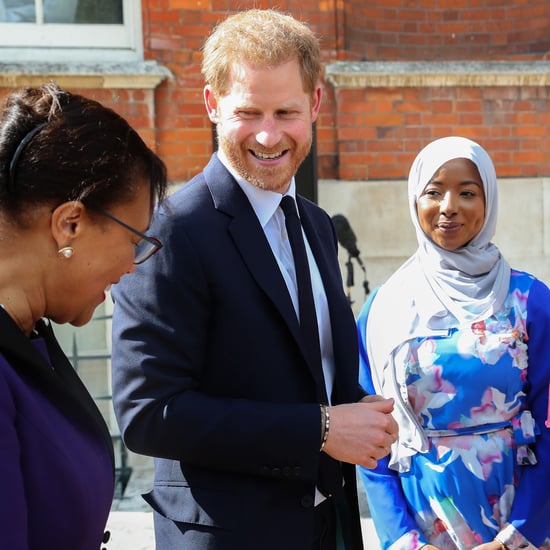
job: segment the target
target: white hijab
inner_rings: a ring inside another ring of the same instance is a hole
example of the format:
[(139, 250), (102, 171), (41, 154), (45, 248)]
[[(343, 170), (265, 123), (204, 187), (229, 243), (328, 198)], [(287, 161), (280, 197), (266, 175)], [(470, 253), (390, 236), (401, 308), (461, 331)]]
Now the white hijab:
[[(400, 471), (408, 470), (411, 454), (428, 450), (428, 442), (408, 403), (404, 363), (408, 354), (408, 343), (417, 337), (444, 334), (451, 328), (486, 318), (501, 309), (508, 293), (510, 273), (510, 267), (496, 246), (490, 242), (496, 230), (498, 196), (496, 175), (493, 163), (486, 151), (477, 143), (463, 137), (446, 137), (433, 142), (423, 148), (412, 164), (408, 181), (409, 210), (418, 240), (418, 250), (382, 285), (373, 301), (366, 326), (366, 346), (376, 392), (396, 400), (394, 415), (400, 426), (399, 440), (391, 447), (390, 467)], [(421, 229), (416, 210), (417, 199), (433, 176), (444, 163), (455, 158), (468, 158), (477, 166), (483, 185), (485, 196), (485, 219), (481, 230), (468, 244), (454, 251), (448, 251), (435, 244)]]

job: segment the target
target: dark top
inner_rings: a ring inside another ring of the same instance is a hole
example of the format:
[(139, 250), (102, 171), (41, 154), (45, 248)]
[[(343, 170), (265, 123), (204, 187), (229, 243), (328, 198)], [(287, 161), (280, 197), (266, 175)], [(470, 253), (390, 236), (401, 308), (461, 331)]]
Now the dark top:
[(114, 493), (114, 466), (112, 445), (108, 430), (94, 402), (61, 350), (48, 323), (40, 322), (37, 327), (38, 337), (30, 340), (23, 334), (4, 310), (0, 308), (0, 513), (2, 527), (0, 531), (0, 548), (14, 550), (59, 549), (82, 550), (99, 550)]

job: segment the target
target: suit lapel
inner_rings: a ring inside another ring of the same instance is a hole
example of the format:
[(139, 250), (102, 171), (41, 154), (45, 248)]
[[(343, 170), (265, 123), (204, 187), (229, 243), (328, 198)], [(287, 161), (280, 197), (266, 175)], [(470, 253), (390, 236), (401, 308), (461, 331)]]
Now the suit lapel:
[(255, 280), (272, 302), (287, 324), (295, 338), (299, 341), (299, 327), (293, 304), (273, 253), (254, 211), (245, 194), (230, 174), (215, 156), (204, 170), (206, 182), (213, 197), (215, 208), (227, 214), (232, 218), (228, 226), (228, 230), (244, 262)]
[(297, 197), (297, 202), (300, 215), (300, 219), (320, 273), (327, 298), (329, 306), (329, 311), (331, 311), (332, 298), (336, 289), (341, 286), (339, 279), (335, 274), (334, 269), (331, 269), (332, 261), (328, 256), (330, 248), (328, 244), (335, 238), (329, 230), (328, 224), (316, 224), (307, 208), (305, 200), (301, 197)]
[[(213, 199), (215, 208), (229, 215), (232, 219), (228, 226), (228, 230), (243, 260), (253, 277), (280, 313), (297, 343), (314, 380), (318, 379), (317, 367), (309, 364), (306, 351), (302, 342), (298, 320), (287, 288), (271, 249), (252, 207), (243, 191), (215, 155), (204, 169), (205, 180)], [(320, 272), (327, 297), (333, 335), (335, 328), (334, 319), (338, 319), (338, 300), (333, 298), (338, 296), (338, 288), (343, 296), (341, 282), (331, 265), (332, 263), (328, 256), (330, 248), (325, 244), (334, 241), (335, 237), (331, 232), (329, 223), (324, 223), (317, 226), (303, 198), (297, 196), (297, 201), (303, 226)]]
[(54, 375), (52, 368), (38, 350), (31, 344), (29, 340), (20, 330), (10, 316), (6, 313), (4, 309), (0, 307), (0, 350), (7, 358), (11, 363), (15, 363), (19, 371), (25, 373), (27, 378), (35, 378), (38, 380), (51, 380)]
[[(349, 380), (344, 374), (347, 366), (356, 367), (358, 359), (357, 350), (357, 334), (355, 330), (355, 319), (344, 290), (341, 273), (337, 259), (337, 241), (332, 225), (321, 220), (315, 224), (314, 217), (317, 211), (313, 212), (304, 198), (298, 198), (298, 206), (303, 226), (320, 272), (327, 299), (331, 327), (334, 359), (335, 364), (340, 366), (336, 369), (332, 396), (335, 403), (357, 398), (352, 392), (357, 391), (357, 384), (342, 384), (342, 380)], [(333, 249), (329, 244), (334, 242)]]
[(307, 354), (301, 336), (299, 324), (293, 304), (285, 282), (270, 246), (252, 207), (243, 191), (217, 158), (214, 156), (204, 171), (205, 179), (213, 198), (215, 207), (219, 210), (229, 215), (232, 219), (228, 226), (228, 230), (244, 262), (255, 280), (269, 298), (284, 320), (298, 345), (314, 379), (318, 378), (312, 365), (308, 363)]
[(50, 323), (43, 323), (42, 332), (44, 336), (50, 357), (52, 362), (55, 366), (55, 371), (62, 380), (69, 397), (78, 402), (81, 407), (85, 410), (88, 417), (93, 423), (101, 434), (109, 450), (113, 464), (114, 466), (114, 453), (111, 435), (104, 419), (95, 402), (64, 353), (54, 335)]
[[(353, 334), (350, 339), (349, 328), (354, 326), (354, 318), (344, 293), (339, 267), (333, 256), (337, 254), (336, 238), (330, 223), (321, 219), (316, 223), (314, 215), (319, 211), (312, 211), (305, 199), (298, 197), (297, 202), (302, 224), (319, 270), (325, 291), (329, 313), (333, 346), (333, 352), (335, 364), (342, 365), (346, 364), (350, 347), (353, 343)], [(332, 397), (337, 400), (340, 386), (339, 379), (343, 369), (336, 368)], [(331, 248), (330, 243), (334, 243), (334, 248)]]
[(111, 437), (104, 420), (91, 396), (74, 370), (54, 337), (50, 324), (42, 321), (36, 324), (40, 335), (44, 338), (52, 365), (50, 365), (46, 359), (20, 330), (4, 309), (0, 307), (0, 352), (4, 354), (11, 365), (15, 369), (27, 380), (31, 382), (50, 398), (51, 402), (62, 410), (70, 417), (74, 417), (78, 410), (87, 420), (92, 423), (101, 434), (108, 448), (114, 466), (114, 457)]

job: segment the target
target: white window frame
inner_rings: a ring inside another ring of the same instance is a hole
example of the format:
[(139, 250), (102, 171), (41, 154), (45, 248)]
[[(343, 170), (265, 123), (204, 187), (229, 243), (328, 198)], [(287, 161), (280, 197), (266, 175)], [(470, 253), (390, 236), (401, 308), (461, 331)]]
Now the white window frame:
[[(143, 60), (143, 45), (141, 21), (141, 0), (123, 0), (123, 25), (113, 24), (108, 25), (96, 24), (60, 24), (0, 23), (0, 63), (11, 63), (31, 61), (55, 63), (60, 62), (118, 62)], [(40, 8), (36, 11), (40, 15)], [(39, 5), (43, 0), (38, 0)]]

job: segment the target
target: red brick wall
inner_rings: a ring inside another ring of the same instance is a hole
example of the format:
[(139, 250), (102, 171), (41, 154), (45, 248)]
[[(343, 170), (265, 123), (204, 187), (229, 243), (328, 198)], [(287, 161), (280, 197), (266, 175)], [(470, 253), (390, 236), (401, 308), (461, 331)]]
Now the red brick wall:
[(463, 60), (540, 59), (550, 51), (550, 2), (545, 0), (378, 0), (345, 0), (345, 23), (346, 48), (353, 57), (360, 60)]
[(494, 87), (407, 88), (350, 90), (342, 89), (338, 90), (337, 139), (339, 146), (339, 178), (348, 180), (385, 179), (403, 178), (407, 175), (411, 163), (419, 149), (432, 140), (449, 135), (462, 135), (478, 141), (489, 151), (495, 162), (499, 177), (533, 177), (550, 175), (550, 87)]
[[(212, 150), (212, 137), (211, 126), (205, 112), (202, 93), (203, 81), (200, 72), (200, 49), (205, 38), (216, 23), (226, 17), (228, 13), (239, 9), (276, 7), (284, 11), (290, 11), (297, 17), (310, 23), (318, 34), (323, 37), (324, 59), (328, 62), (338, 58), (338, 38), (341, 34), (336, 31), (337, 20), (333, 1), (321, 2), (306, 0), (300, 1), (298, 10), (289, 8), (297, 2), (286, 1), (278, 2), (259, 1), (187, 0), (143, 0), (143, 22), (146, 58), (157, 60), (167, 66), (174, 75), (174, 80), (162, 84), (156, 93), (157, 149), (169, 166), (171, 179), (183, 181), (200, 171), (210, 157)], [(335, 154), (334, 131), (329, 108), (324, 110), (327, 118), (319, 135), (320, 149), (329, 151), (329, 165)], [(323, 158), (320, 164), (327, 163)]]
[[(320, 37), (326, 62), (349, 59), (400, 60), (472, 59), (477, 60), (513, 59), (543, 59), (550, 49), (550, 3), (546, 0), (476, 0), (345, 0), (287, 2), (210, 0), (143, 0), (143, 17), (146, 57), (164, 63), (174, 73), (174, 80), (163, 83), (156, 92), (156, 120), (158, 151), (167, 162), (172, 180), (185, 181), (201, 170), (212, 152), (211, 126), (204, 110), (200, 69), (200, 47), (214, 24), (236, 9), (278, 7), (309, 23)], [(316, 127), (319, 178), (361, 179), (404, 178), (415, 152), (430, 139), (452, 133), (465, 135), (482, 141), (500, 163), (500, 176), (531, 175), (550, 175), (550, 138), (549, 133), (550, 91), (547, 87), (524, 89), (514, 87), (439, 89), (424, 88), (335, 90), (326, 82), (323, 107)]]
[[(212, 130), (203, 105), (200, 48), (213, 25), (237, 9), (278, 7), (309, 23), (321, 39), (324, 62), (367, 59), (380, 61), (491, 60), (548, 60), (550, 48), (550, 1), (540, 0), (303, 0), (299, 2), (256, 0), (142, 0), (142, 8), (145, 57), (167, 66), (174, 76), (154, 90), (80, 90), (120, 111), (166, 161), (171, 181), (185, 182), (202, 169), (212, 153)], [(451, 133), (464, 135), (482, 142), (499, 162), (499, 176), (550, 176), (550, 86), (454, 87), (335, 88), (325, 81), (323, 103), (317, 125), (317, 154), (318, 174), (321, 179), (370, 179), (406, 177), (411, 160), (420, 147), (432, 139)], [(0, 96), (10, 91), (3, 87)]]
[[(124, 117), (139, 133), (142, 138), (154, 149), (158, 149), (157, 142), (157, 131), (155, 127), (155, 90), (131, 89), (91, 89), (87, 87), (82, 89), (65, 85), (60, 78), (60, 86), (70, 90), (72, 93), (80, 94), (93, 99), (114, 110)], [(11, 88), (0, 88), (0, 101), (13, 90)], [(32, 85), (41, 85), (38, 83), (32, 83)]]

